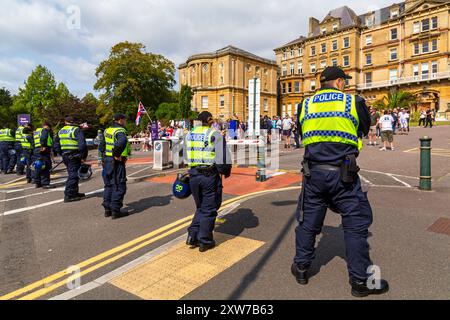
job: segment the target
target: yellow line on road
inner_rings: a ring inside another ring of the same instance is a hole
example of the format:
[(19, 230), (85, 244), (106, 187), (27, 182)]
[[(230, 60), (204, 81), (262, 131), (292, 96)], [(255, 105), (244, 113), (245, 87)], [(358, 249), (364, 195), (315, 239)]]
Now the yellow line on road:
[[(193, 215), (181, 219), (131, 241), (75, 265), (81, 268), (86, 267), (117, 253), (133, 246), (134, 247), (115, 256), (99, 263), (79, 273), (77, 277), (83, 276), (115, 261), (140, 249), (165, 237), (169, 236), (190, 225)], [(66, 269), (49, 276), (17, 290), (0, 297), (0, 300), (6, 300), (16, 298), (37, 288), (48, 286), (23, 297), (20, 299), (36, 299), (53, 291), (67, 283), (73, 278), (70, 276), (68, 278), (53, 284), (54, 281), (68, 275), (72, 272)], [(245, 195), (240, 196), (224, 201), (219, 211), (225, 210), (231, 204), (243, 199), (248, 199), (262, 194), (279, 192), (283, 191), (298, 190), (300, 186), (291, 187), (260, 191)]]

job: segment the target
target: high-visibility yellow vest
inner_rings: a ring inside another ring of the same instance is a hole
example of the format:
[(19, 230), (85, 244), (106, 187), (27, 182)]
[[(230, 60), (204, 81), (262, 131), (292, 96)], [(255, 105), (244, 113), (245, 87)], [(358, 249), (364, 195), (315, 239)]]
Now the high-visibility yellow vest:
[(31, 137), (31, 134), (28, 134), (22, 133), (21, 140), (20, 142), (23, 149), (30, 150), (31, 148), (31, 144), (28, 140), (29, 137)]
[(214, 133), (213, 129), (209, 127), (200, 126), (195, 128), (186, 136), (186, 145), (187, 163), (189, 167), (206, 166), (210, 166), (214, 164), (216, 155), (215, 152), (215, 146), (212, 142), (212, 137)]
[[(116, 136), (118, 133), (122, 133), (126, 136), (127, 136), (127, 132), (125, 128), (119, 127), (111, 127), (107, 129), (106, 129), (104, 133), (105, 140), (106, 146), (105, 151), (105, 155), (109, 157), (113, 157), (113, 151), (116, 140)], [(123, 157), (129, 157), (131, 154), (131, 145), (128, 141), (128, 137), (127, 139), (127, 145), (125, 149), (121, 155)]]
[[(43, 129), (44, 128), (38, 128), (34, 133), (34, 142), (35, 148), (39, 148), (42, 147), (41, 143), (40, 141)], [(52, 147), (53, 143), (53, 139), (49, 134), (48, 136), (47, 143), (47, 147)]]
[(15, 142), (15, 139), (12, 134), (10, 129), (0, 129), (0, 142)]
[(356, 97), (352, 95), (343, 93), (335, 89), (326, 89), (319, 92), (313, 96), (304, 100), (301, 113), (299, 116), (299, 122), (301, 125), (303, 137), (302, 145), (307, 146), (311, 144), (327, 142), (339, 143), (351, 145), (361, 150), (362, 148), (362, 140), (358, 138), (357, 130), (359, 125), (359, 119), (356, 107)]
[(15, 134), (15, 141), (17, 142), (21, 142), (22, 140), (22, 136), (24, 127), (23, 126), (19, 126), (16, 131)]
[(60, 141), (61, 149), (63, 151), (78, 150), (79, 148), (78, 142), (75, 137), (75, 132), (78, 128), (79, 127), (69, 125), (64, 127), (58, 132), (58, 136)]

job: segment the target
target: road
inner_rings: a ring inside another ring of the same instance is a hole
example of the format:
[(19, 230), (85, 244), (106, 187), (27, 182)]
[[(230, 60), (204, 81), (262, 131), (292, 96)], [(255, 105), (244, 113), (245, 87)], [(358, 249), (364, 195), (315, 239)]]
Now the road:
[[(339, 216), (329, 212), (322, 234), (318, 239), (318, 255), (313, 267), (311, 282), (307, 287), (298, 287), (289, 271), (294, 251), (295, 210), (301, 181), (298, 171), (303, 150), (282, 150), (279, 170), (270, 172), (271, 177), (266, 183), (256, 183), (254, 167), (233, 168), (233, 177), (225, 181), (224, 202), (216, 228), (217, 248), (203, 255), (184, 246), (185, 234), (194, 210), (193, 199), (181, 201), (171, 196), (171, 186), (175, 172), (152, 172), (150, 154), (139, 154), (128, 163), (129, 184), (125, 204), (130, 216), (114, 221), (103, 217), (101, 201), (103, 187), (100, 168), (94, 167), (94, 177), (80, 186), (81, 191), (89, 193), (88, 199), (77, 203), (64, 204), (62, 200), (65, 171), (58, 171), (52, 179), (60, 188), (48, 191), (37, 190), (12, 176), (0, 176), (0, 299), (302, 299), (352, 299), (348, 285), (343, 238)], [(372, 258), (392, 285), (387, 295), (370, 299), (450, 299), (450, 238), (445, 229), (450, 217), (449, 205), (450, 183), (450, 127), (444, 126), (431, 129), (414, 128), (409, 136), (396, 136), (396, 152), (381, 152), (375, 147), (366, 147), (359, 159), (364, 188), (368, 190), (374, 213), (370, 241)], [(426, 133), (433, 137), (433, 192), (422, 192), (417, 189), (419, 172), (418, 138)]]

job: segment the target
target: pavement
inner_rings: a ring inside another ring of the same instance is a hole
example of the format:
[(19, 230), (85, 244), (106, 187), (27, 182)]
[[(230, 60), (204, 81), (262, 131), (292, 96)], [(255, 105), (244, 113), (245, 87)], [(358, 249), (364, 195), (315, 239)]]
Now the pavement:
[[(303, 150), (282, 150), (280, 154), (280, 168), (269, 172), (269, 180), (263, 184), (255, 181), (256, 167), (235, 167), (231, 178), (224, 181), (224, 201), (216, 227), (217, 248), (204, 254), (184, 246), (186, 231), (194, 212), (193, 200), (177, 200), (171, 194), (171, 185), (178, 171), (156, 172), (151, 169), (152, 158), (149, 153), (138, 153), (128, 164), (129, 183), (125, 203), (130, 216), (118, 220), (104, 219), (101, 206), (102, 188), (101, 169), (94, 165), (94, 177), (80, 186), (80, 190), (91, 195), (84, 201), (68, 204), (62, 202), (66, 172), (56, 171), (53, 179), (59, 188), (50, 191), (36, 190), (15, 176), (0, 176), (0, 299), (38, 299), (111, 300), (160, 299), (164, 300), (263, 299), (309, 300), (314, 299), (351, 299), (345, 260), (345, 252), (340, 217), (332, 212), (328, 212), (322, 234), (317, 239), (317, 257), (313, 265), (309, 286), (299, 286), (289, 272), (293, 257), (296, 222), (294, 216), (301, 183), (299, 168)], [(365, 147), (359, 159), (363, 188), (368, 190), (374, 213), (374, 222), (370, 230), (371, 257), (391, 286), (389, 294), (368, 299), (450, 299), (450, 289), (450, 126), (443, 126), (431, 129), (413, 128), (408, 136), (395, 135), (396, 150), (384, 152), (377, 147)], [(433, 139), (432, 166), (433, 192), (419, 191), (419, 137), (429, 134)]]

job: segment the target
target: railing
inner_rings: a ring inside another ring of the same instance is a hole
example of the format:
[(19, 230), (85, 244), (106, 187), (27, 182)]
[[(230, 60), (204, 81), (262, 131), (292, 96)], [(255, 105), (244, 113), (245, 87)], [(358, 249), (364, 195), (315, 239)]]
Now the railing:
[(361, 84), (357, 86), (358, 90), (364, 90), (377, 88), (393, 86), (417, 82), (437, 80), (440, 79), (450, 79), (450, 71), (446, 71), (444, 72), (432, 73), (424, 75), (413, 76), (400, 78), (394, 80), (390, 80), (374, 82)]

